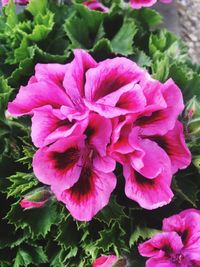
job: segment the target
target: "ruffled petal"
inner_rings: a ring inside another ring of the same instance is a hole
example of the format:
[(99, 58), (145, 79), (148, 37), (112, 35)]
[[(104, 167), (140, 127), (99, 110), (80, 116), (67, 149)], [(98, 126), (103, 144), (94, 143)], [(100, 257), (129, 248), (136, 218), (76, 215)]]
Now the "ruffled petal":
[(169, 257), (175, 253), (176, 253), (180, 252), (183, 247), (183, 245), (181, 239), (177, 233), (175, 232), (169, 232), (165, 233), (161, 233), (157, 234), (147, 241), (139, 245), (138, 250), (139, 248), (139, 252), (142, 256), (149, 257), (158, 257), (163, 260), (166, 256), (169, 260), (171, 258)]
[[(173, 263), (168, 259), (159, 258), (155, 257), (155, 258), (153, 257), (146, 261), (146, 267), (177, 267), (177, 265)], [(181, 264), (181, 267), (188, 267), (186, 266), (182, 266)]]
[(78, 180), (82, 169), (83, 164), (81, 154), (84, 147), (84, 140), (82, 136), (77, 136), (73, 137), (64, 138), (60, 139), (52, 145), (48, 147), (40, 148), (36, 153), (33, 158), (33, 169), (35, 174), (39, 181), (45, 184), (59, 186), (60, 190), (64, 189), (69, 188)]
[(149, 7), (153, 5), (158, 1), (156, 0), (130, 0), (130, 5), (135, 9), (139, 9), (143, 7)]
[(106, 256), (107, 255), (102, 255), (101, 257), (97, 258), (93, 264), (93, 267), (112, 267), (114, 263), (116, 263), (118, 259), (118, 257), (114, 255), (110, 255)]
[(84, 97), (84, 87), (86, 71), (91, 68), (94, 68), (97, 64), (95, 60), (85, 51), (81, 49), (75, 49), (74, 52), (74, 59), (68, 66), (64, 79), (63, 83), (67, 93), (75, 104), (80, 98)]
[(66, 105), (70, 107), (71, 103), (65, 92), (59, 87), (55, 84), (50, 83), (46, 82), (36, 82), (38, 83), (33, 83), (29, 84), (26, 86), (21, 86), (19, 92), (13, 102), (9, 102), (8, 107), (8, 111), (14, 116), (24, 115), (27, 114), (31, 114), (33, 113), (33, 109), (41, 107), (47, 105), (51, 105), (54, 109), (58, 108), (62, 105)]
[(63, 80), (67, 69), (67, 65), (65, 64), (58, 64), (54, 63), (46, 64), (40, 64), (38, 63), (35, 67), (35, 77), (37, 80), (38, 81), (44, 81), (52, 82), (56, 84), (62, 89), (64, 89), (63, 84)]
[(166, 152), (169, 156), (171, 161), (172, 167), (172, 172), (175, 173), (179, 170), (177, 169), (183, 169), (187, 167), (191, 162), (191, 154), (189, 150), (186, 145), (183, 131), (183, 127), (181, 123), (177, 121), (174, 128), (168, 132), (163, 136), (155, 136), (150, 139), (153, 140), (159, 144)]
[(125, 115), (131, 113), (136, 113), (144, 109), (144, 108), (146, 104), (146, 100), (143, 94), (141, 87), (133, 82), (129, 84), (124, 86), (116, 91), (113, 92), (99, 99), (98, 101), (94, 102), (88, 101), (86, 98), (85, 103), (86, 105), (89, 109), (94, 111), (105, 117), (109, 118), (113, 118), (121, 115)]
[(128, 165), (124, 165), (123, 167), (124, 175), (126, 181), (125, 186), (125, 193), (127, 197), (135, 201), (142, 207), (150, 210), (155, 209), (159, 207), (161, 207), (169, 203), (173, 197), (173, 193), (170, 188), (171, 176), (167, 173), (165, 171), (163, 172), (155, 178), (153, 179), (149, 179), (143, 176)]
[(82, 170), (79, 180), (70, 188), (60, 192), (60, 188), (54, 186), (52, 189), (58, 199), (59, 200), (66, 204), (67, 209), (68, 209), (73, 217), (78, 220), (83, 221), (89, 221), (104, 207), (108, 204), (110, 196), (116, 185), (116, 176), (112, 173), (105, 173), (93, 170), (89, 167), (85, 166)]
[(86, 74), (85, 95), (87, 100), (94, 102), (103, 97), (112, 93), (116, 91), (122, 87), (132, 82), (137, 83), (145, 72), (140, 68), (132, 61), (125, 58), (121, 58), (117, 57), (118, 58), (108, 59), (99, 63), (97, 67), (92, 69), (89, 69)]
[(183, 217), (182, 217), (178, 214), (179, 215), (174, 215), (170, 217), (163, 220), (163, 230), (166, 231), (172, 231), (177, 232), (180, 236), (184, 245), (187, 246), (194, 245), (195, 247), (195, 243), (198, 242), (198, 248), (200, 244), (200, 216), (196, 213), (192, 212), (187, 214), (187, 216)]
[(111, 120), (100, 116), (99, 115), (94, 113), (90, 113), (89, 118), (89, 123), (87, 128), (85, 132), (85, 134), (87, 137), (87, 141), (90, 146), (94, 147), (97, 152), (102, 156), (105, 156), (106, 154), (106, 149), (110, 141), (112, 130), (112, 125)]
[(42, 147), (50, 144), (61, 138), (67, 137), (73, 134), (75, 135), (83, 133), (85, 129), (87, 126), (88, 121), (87, 120), (83, 120), (79, 122), (75, 123), (70, 122), (60, 111), (61, 110), (55, 110), (50, 106), (45, 106), (41, 108), (39, 108), (34, 110), (34, 114), (32, 118), (32, 130), (31, 134), (32, 140), (35, 146), (38, 147)]
[(141, 139), (138, 135), (140, 129), (136, 128), (133, 128), (129, 136), (129, 142), (132, 146), (134, 150), (133, 153), (130, 154), (131, 164), (134, 169), (144, 176), (148, 178), (154, 178), (156, 177), (163, 172), (163, 169), (170, 177), (171, 171), (171, 164), (170, 160), (168, 156), (164, 150), (158, 146), (158, 144), (150, 140), (146, 139)]
[(145, 109), (145, 111), (144, 115), (140, 114), (140, 118), (137, 121), (136, 125), (141, 127), (143, 136), (144, 135), (164, 135), (170, 130), (174, 128), (175, 124), (180, 113), (183, 111), (184, 107), (182, 94), (180, 90), (173, 81), (174, 80), (169, 79), (165, 84), (160, 84), (160, 89), (162, 93), (164, 99), (167, 104), (166, 108), (157, 109), (157, 110), (152, 112), (152, 113), (147, 114)]

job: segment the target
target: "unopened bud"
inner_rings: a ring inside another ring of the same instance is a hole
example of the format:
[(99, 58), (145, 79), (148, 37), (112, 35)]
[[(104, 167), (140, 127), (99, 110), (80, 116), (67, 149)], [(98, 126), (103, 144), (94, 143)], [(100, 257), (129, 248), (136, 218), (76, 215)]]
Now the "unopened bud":
[(186, 125), (188, 134), (192, 137), (199, 138), (200, 136), (200, 103), (196, 98), (196, 96), (195, 96), (187, 103), (185, 111), (185, 119), (187, 120)]
[(193, 158), (193, 163), (197, 169), (200, 174), (200, 156), (196, 156), (194, 157)]
[(25, 196), (24, 197), (20, 202), (20, 206), (25, 209), (35, 208), (39, 208), (45, 205), (45, 204), (52, 196), (52, 194), (50, 190), (46, 187), (40, 187), (30, 192)]
[(195, 96), (186, 104), (185, 113), (185, 118), (190, 120), (195, 118), (200, 117), (200, 103), (196, 98), (196, 96)]

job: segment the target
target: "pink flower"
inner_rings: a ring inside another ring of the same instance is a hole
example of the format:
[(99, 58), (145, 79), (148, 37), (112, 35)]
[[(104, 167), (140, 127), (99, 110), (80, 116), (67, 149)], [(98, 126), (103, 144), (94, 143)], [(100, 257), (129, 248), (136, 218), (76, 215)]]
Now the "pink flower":
[(97, 0), (89, 0), (87, 1), (86, 1), (82, 4), (84, 5), (89, 8), (89, 9), (98, 11), (103, 12), (107, 12), (110, 10), (99, 1)]
[[(135, 9), (139, 9), (143, 7), (149, 7), (153, 5), (158, 1), (156, 0), (130, 0), (130, 5)], [(167, 4), (171, 3), (173, 1), (171, 0), (160, 0), (160, 2)]]
[(33, 202), (35, 201), (29, 201), (28, 199), (24, 198), (24, 199), (20, 201), (20, 205), (21, 207), (26, 209), (33, 208), (39, 208), (43, 206), (44, 206), (45, 202), (46, 201)]
[(27, 194), (20, 202), (20, 206), (25, 209), (35, 208), (39, 208), (45, 205), (46, 202), (51, 198), (52, 194), (46, 187), (41, 187), (36, 189), (35, 189)]
[(109, 148), (110, 155), (123, 165), (123, 171), (126, 182), (125, 185), (125, 194), (131, 199), (138, 202), (141, 207), (148, 209), (154, 209), (163, 206), (170, 202), (173, 196), (170, 186), (173, 174), (179, 169), (187, 168), (191, 161), (191, 155), (185, 143), (183, 133), (183, 128), (181, 123), (177, 119), (184, 107), (181, 92), (171, 79), (164, 84), (153, 80), (146, 76), (146, 79), (141, 81), (140, 85), (146, 98), (146, 104), (142, 112), (134, 114), (119, 117), (113, 121), (113, 127), (112, 142)]
[(195, 212), (194, 210), (190, 209), (168, 218), (163, 220), (163, 233), (156, 235), (149, 240), (139, 245), (139, 251), (141, 255), (150, 258), (146, 263), (147, 267), (167, 266), (172, 267), (191, 267), (200, 266), (200, 216), (199, 211)]
[(112, 129), (110, 120), (102, 117), (92, 112), (89, 117), (89, 122), (84, 134), (66, 138), (62, 138), (50, 146), (39, 149), (36, 153), (33, 160), (33, 166), (34, 172), (39, 180), (44, 183), (50, 185), (58, 200), (62, 201), (66, 206), (75, 219), (82, 220), (91, 220), (94, 215), (108, 203), (111, 192), (115, 189), (116, 181), (115, 175), (111, 172), (115, 169), (115, 161), (108, 156), (107, 157), (106, 148), (110, 138)]
[(38, 180), (49, 185), (59, 201), (63, 202), (74, 217), (79, 220), (91, 220), (94, 215), (108, 203), (110, 195), (116, 184), (116, 179), (113, 173), (116, 161), (122, 164), (125, 180), (125, 193), (131, 199), (138, 202), (143, 208), (150, 209), (160, 207), (170, 202), (173, 194), (170, 188), (172, 176), (177, 170), (187, 167), (191, 160), (191, 155), (185, 144), (182, 124), (176, 120), (184, 107), (181, 91), (171, 79), (163, 84), (158, 81), (153, 80), (147, 72), (128, 59), (121, 57), (105, 60), (98, 63), (85, 51), (78, 49), (74, 51), (74, 58), (72, 62), (64, 65), (58, 64), (37, 64), (35, 68), (35, 75), (30, 78), (28, 85), (21, 87), (14, 101), (9, 103), (8, 110), (13, 116), (32, 115), (32, 130), (31, 135), (33, 142), (39, 149), (36, 153), (33, 160), (33, 169)]
[(97, 258), (93, 264), (93, 267), (111, 267), (117, 262), (118, 258), (117, 256), (113, 255), (105, 256), (107, 255), (102, 255), (101, 257)]
[[(29, 0), (14, 0), (14, 3), (21, 5), (25, 5), (29, 3)], [(2, 5), (4, 6), (8, 4), (9, 2), (9, 0), (2, 0)]]

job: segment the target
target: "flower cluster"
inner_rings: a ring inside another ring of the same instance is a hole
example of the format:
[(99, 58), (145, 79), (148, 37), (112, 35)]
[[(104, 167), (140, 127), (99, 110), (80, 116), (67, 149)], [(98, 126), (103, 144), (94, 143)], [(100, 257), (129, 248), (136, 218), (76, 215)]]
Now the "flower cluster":
[(167, 266), (172, 267), (196, 267), (200, 266), (200, 211), (194, 209), (190, 209), (181, 212), (177, 215), (172, 216), (168, 218), (163, 220), (163, 233), (158, 234), (153, 237), (149, 240), (139, 245), (139, 251), (141, 255), (150, 258), (146, 263), (147, 267)]
[[(85, 1), (83, 4), (88, 7), (88, 8), (92, 10), (96, 10), (102, 12), (107, 12), (110, 10), (105, 6), (98, 0), (87, 0), (89, 1)], [(150, 7), (154, 5), (157, 1), (157, 0), (130, 0), (129, 3), (131, 7), (135, 9), (139, 9), (143, 7)], [(168, 4), (172, 2), (172, 0), (159, 0), (162, 3)]]
[(35, 146), (39, 148), (33, 159), (33, 170), (39, 181), (50, 186), (57, 199), (65, 204), (72, 216), (79, 220), (89, 220), (108, 203), (110, 195), (116, 186), (116, 178), (113, 172), (118, 161), (123, 167), (123, 172), (125, 179), (125, 192), (127, 197), (139, 203), (141, 207), (148, 209), (154, 209), (170, 202), (173, 196), (170, 187), (172, 176), (178, 169), (182, 169), (188, 166), (191, 160), (191, 155), (184, 141), (183, 126), (177, 119), (184, 107), (181, 91), (171, 79), (163, 84), (151, 78), (147, 72), (139, 67), (132, 61), (123, 57), (108, 59), (98, 63), (84, 50), (78, 49), (74, 51), (75, 57), (71, 63), (63, 65), (59, 64), (37, 64), (35, 68), (35, 75), (30, 78), (27, 86), (22, 86), (13, 102), (9, 103), (8, 110), (13, 116), (32, 115), (32, 139)]

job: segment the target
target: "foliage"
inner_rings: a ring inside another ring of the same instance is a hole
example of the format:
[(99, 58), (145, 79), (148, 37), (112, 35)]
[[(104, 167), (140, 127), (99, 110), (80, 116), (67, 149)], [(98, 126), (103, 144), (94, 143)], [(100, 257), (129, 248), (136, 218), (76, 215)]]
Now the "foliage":
[(153, 212), (141, 210), (135, 203), (124, 202), (123, 196), (117, 199), (113, 197), (108, 205), (89, 223), (75, 221), (68, 213), (65, 207), (51, 198), (41, 209), (22, 210), (19, 204), (20, 199), (27, 193), (41, 185), (33, 175), (31, 167), (32, 157), (35, 151), (30, 140), (30, 122), (27, 118), (21, 119), (14, 119), (5, 113), (8, 100), (16, 95), (20, 85), (26, 84), (28, 79), (34, 72), (34, 67), (37, 62), (50, 62), (65, 63), (71, 59), (71, 51), (75, 48), (83, 48), (87, 50), (98, 60), (116, 56), (126, 56), (135, 61), (142, 67), (147, 69), (155, 78), (163, 82), (171, 76), (182, 90), (186, 103), (194, 94), (199, 100), (200, 96), (200, 67), (192, 64), (187, 56), (186, 49), (181, 40), (166, 30), (159, 30), (158, 26), (162, 19), (160, 15), (150, 9), (133, 10), (129, 7), (124, 8), (119, 1), (112, 1), (109, 14), (89, 10), (80, 3), (60, 5), (50, 0), (41, 1), (33, 0), (22, 13), (17, 14), (12, 0), (3, 10), (3, 14), (0, 18), (0, 129), (0, 167), (1, 171), (0, 188), (1, 210), (0, 233), (0, 266), (39, 266), (64, 267), (85, 267), (90, 266), (94, 259), (101, 254), (115, 253), (129, 258), (132, 266), (145, 266), (136, 249), (138, 242), (150, 237), (159, 230), (162, 219), (187, 207), (192, 207), (200, 208), (199, 149), (198, 139), (194, 139), (188, 136), (187, 141), (194, 156), (194, 162), (188, 169), (177, 174), (173, 182), (173, 188), (176, 194), (174, 202)]

